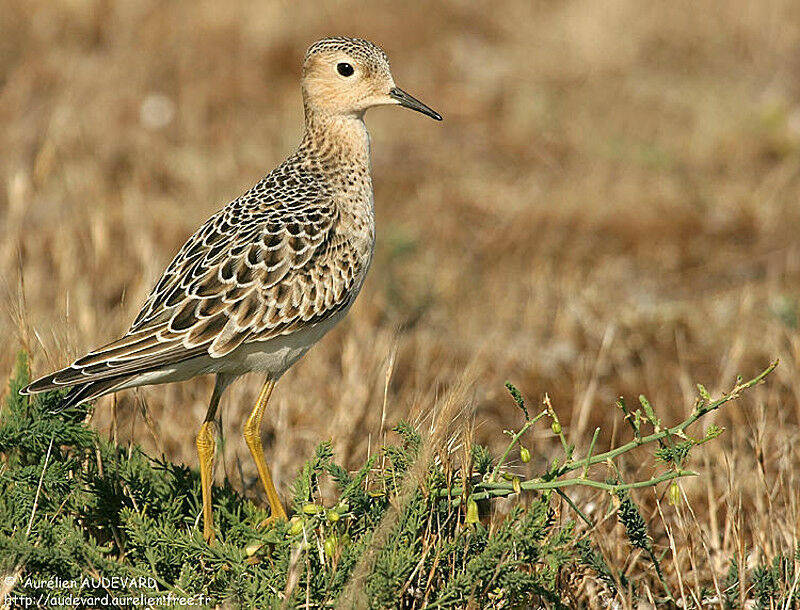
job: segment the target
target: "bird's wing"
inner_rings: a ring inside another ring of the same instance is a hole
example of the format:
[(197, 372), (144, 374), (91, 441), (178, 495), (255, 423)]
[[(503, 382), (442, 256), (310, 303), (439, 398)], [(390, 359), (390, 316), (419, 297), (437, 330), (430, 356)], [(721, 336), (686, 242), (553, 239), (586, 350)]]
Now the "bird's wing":
[(32, 392), (140, 373), (164, 367), (201, 355), (217, 358), (224, 356), (246, 341), (263, 341), (322, 321), (349, 305), (355, 285), (363, 275), (364, 258), (346, 236), (336, 230), (339, 217), (337, 207), (328, 199), (301, 205), (291, 202), (251, 209), (245, 196), (229, 205), (207, 221), (184, 245), (155, 287), (126, 335), (80, 358), (69, 367), (34, 382), (25, 390)]

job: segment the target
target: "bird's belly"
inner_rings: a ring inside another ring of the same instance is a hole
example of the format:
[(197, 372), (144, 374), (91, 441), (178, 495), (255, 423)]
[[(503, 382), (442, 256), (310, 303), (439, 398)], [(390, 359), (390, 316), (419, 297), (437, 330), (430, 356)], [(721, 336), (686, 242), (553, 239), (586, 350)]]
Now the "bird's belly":
[(267, 373), (276, 378), (281, 375), (304, 355), (338, 320), (340, 316), (335, 319), (330, 319), (312, 327), (302, 329), (288, 335), (283, 335), (263, 341), (254, 341), (242, 345), (216, 366), (212, 372), (221, 372), (235, 375), (253, 371)]

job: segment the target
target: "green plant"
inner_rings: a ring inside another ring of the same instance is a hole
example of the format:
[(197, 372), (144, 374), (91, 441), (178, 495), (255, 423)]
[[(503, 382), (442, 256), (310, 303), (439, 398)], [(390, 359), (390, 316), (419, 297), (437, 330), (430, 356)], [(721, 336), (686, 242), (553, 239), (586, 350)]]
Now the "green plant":
[[(30, 400), (17, 394), (28, 378), (26, 358), (21, 354), (0, 419), (0, 570), (14, 582), (12, 594), (24, 598), (78, 596), (84, 605), (111, 596), (146, 599), (184, 597), (213, 605), (227, 600), (244, 607), (363, 605), (379, 608), (400, 607), (459, 608), (471, 603), (481, 607), (508, 608), (544, 605), (563, 608), (567, 568), (586, 566), (613, 591), (631, 584), (619, 570), (607, 564), (576, 521), (558, 519), (557, 499), (565, 500), (583, 522), (591, 523), (565, 492), (578, 485), (606, 490), (618, 503), (618, 516), (632, 545), (645, 550), (661, 576), (646, 525), (629, 491), (695, 474), (684, 467), (693, 447), (721, 433), (718, 428), (695, 441), (685, 432), (692, 423), (763, 379), (775, 365), (714, 402), (702, 392), (691, 416), (677, 426), (663, 427), (647, 401), (634, 413), (621, 406), (635, 433), (632, 442), (595, 455), (596, 433), (587, 455), (577, 460), (548, 399), (541, 412), (530, 418), (520, 391), (508, 387), (526, 419), (498, 459), (466, 437), (458, 439), (468, 450), (464, 461), (446, 443), (436, 447), (414, 427), (402, 422), (395, 428), (401, 442), (383, 448), (354, 473), (336, 464), (330, 443), (321, 443), (293, 484), (293, 517), (261, 527), (268, 514), (227, 485), (214, 488), (214, 508), (220, 537), (211, 547), (204, 542), (198, 526), (201, 507), (199, 475), (187, 467), (149, 458), (138, 448), (117, 448), (85, 425), (86, 406), (53, 415), (60, 396), (54, 392)], [(537, 477), (523, 481), (507, 467), (506, 460), (536, 423), (548, 416), (565, 454)], [(613, 460), (634, 448), (654, 444), (663, 472), (643, 481), (623, 483)], [(490, 499), (516, 493), (526, 497), (503, 516), (489, 516)], [(789, 569), (782, 563), (754, 575), (756, 585), (765, 591)], [(614, 474), (609, 480), (592, 480), (590, 466), (608, 464)], [(357, 603), (346, 597), (355, 574), (364, 576)], [(323, 500), (320, 483), (326, 476), (336, 485), (337, 496)], [(56, 579), (44, 592), (40, 580)], [(664, 600), (672, 597), (664, 582)]]

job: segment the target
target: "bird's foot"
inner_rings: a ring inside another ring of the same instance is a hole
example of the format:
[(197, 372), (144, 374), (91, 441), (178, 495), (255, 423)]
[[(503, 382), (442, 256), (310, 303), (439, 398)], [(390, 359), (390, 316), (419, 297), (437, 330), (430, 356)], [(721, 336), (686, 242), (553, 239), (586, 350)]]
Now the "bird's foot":
[(260, 522), (257, 529), (270, 529), (274, 527), (276, 523), (280, 520), (285, 520), (286, 518), (285, 516), (271, 515)]

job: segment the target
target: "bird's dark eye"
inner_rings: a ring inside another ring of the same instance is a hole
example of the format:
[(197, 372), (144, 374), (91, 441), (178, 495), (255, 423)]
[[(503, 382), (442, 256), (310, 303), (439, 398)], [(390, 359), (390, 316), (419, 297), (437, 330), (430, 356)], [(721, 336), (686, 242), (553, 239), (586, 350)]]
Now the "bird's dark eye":
[(353, 75), (354, 69), (352, 65), (348, 63), (343, 62), (337, 64), (337, 70), (340, 75), (347, 77)]

